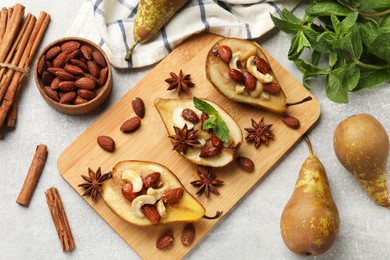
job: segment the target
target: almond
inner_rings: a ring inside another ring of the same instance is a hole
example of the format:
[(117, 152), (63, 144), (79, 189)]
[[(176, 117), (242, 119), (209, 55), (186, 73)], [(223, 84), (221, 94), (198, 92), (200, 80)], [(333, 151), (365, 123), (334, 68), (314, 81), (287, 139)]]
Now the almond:
[(87, 60), (91, 60), (92, 58), (92, 50), (89, 46), (85, 45), (82, 45), (80, 49), (83, 57)]
[(229, 75), (231, 79), (237, 83), (242, 84), (244, 83), (244, 79), (242, 74), (239, 70), (235, 69), (230, 69), (228, 72)]
[(243, 71), (242, 74), (244, 80), (245, 90), (249, 92), (255, 90), (256, 86), (256, 80), (255, 78), (251, 73), (247, 71)]
[(97, 78), (88, 73), (84, 73), (84, 77), (86, 77), (92, 80), (93, 80), (93, 82), (95, 83), (95, 87), (97, 85), (99, 85), (98, 80), (96, 79)]
[(71, 59), (70, 62), (70, 64), (74, 65), (80, 68), (85, 72), (88, 72), (88, 68), (86, 64), (82, 61), (78, 59)]
[(136, 97), (132, 102), (132, 106), (134, 111), (138, 117), (143, 118), (144, 118), (145, 112), (145, 107), (144, 103), (142, 99), (138, 97)]
[(77, 87), (84, 89), (93, 89), (95, 88), (95, 84), (94, 80), (90, 79), (92, 78), (87, 77), (83, 77), (75, 81)]
[(99, 79), (97, 81), (98, 85), (102, 86), (103, 85), (106, 83), (108, 76), (108, 68), (106, 67), (102, 69), (101, 68), (99, 75)]
[(300, 126), (300, 121), (296, 118), (292, 116), (286, 115), (280, 120), (282, 120), (284, 124), (291, 128), (296, 129), (298, 129)]
[(69, 41), (65, 42), (60, 46), (62, 51), (64, 52), (68, 52), (69, 53), (78, 49), (79, 49), (80, 45), (80, 43), (76, 41)]
[(67, 54), (66, 62), (70, 62), (71, 59), (74, 59), (80, 56), (81, 55), (81, 51), (78, 49), (76, 50), (75, 50)]
[(53, 61), (53, 66), (59, 68), (65, 67), (63, 66), (65, 65), (67, 58), (67, 54), (66, 52), (62, 52), (56, 56)]
[(54, 46), (50, 48), (46, 53), (46, 59), (49, 60), (53, 59), (54, 58), (60, 53), (61, 53), (61, 49), (60, 46)]
[(195, 236), (195, 229), (192, 223), (189, 223), (184, 227), (181, 237), (182, 244), (185, 246), (189, 246), (193, 241)]
[(59, 103), (63, 104), (67, 104), (71, 103), (76, 99), (77, 95), (75, 91), (70, 91), (72, 92), (67, 92), (62, 95), (59, 101)]
[(192, 110), (188, 108), (187, 108), (183, 110), (181, 115), (182, 115), (183, 118), (188, 121), (193, 123), (194, 124), (198, 123), (199, 121), (199, 119), (196, 113)]
[(37, 67), (37, 72), (40, 76), (46, 69), (46, 56), (44, 55), (42, 55), (38, 62)]
[(254, 61), (256, 67), (258, 71), (262, 73), (262, 74), (266, 74), (271, 72), (271, 69), (267, 61), (264, 59), (257, 56), (255, 56)]
[(100, 147), (104, 150), (108, 152), (113, 152), (115, 149), (115, 141), (109, 136), (101, 136), (97, 137), (97, 142)]
[(55, 73), (56, 76), (60, 79), (66, 81), (71, 81), (75, 80), (75, 77), (70, 73), (61, 68), (62, 69), (58, 69)]
[(222, 150), (213, 146), (212, 147), (206, 148), (201, 151), (199, 155), (199, 157), (204, 158), (209, 158), (219, 154), (221, 154)]
[(236, 160), (237, 163), (240, 168), (247, 172), (253, 172), (254, 170), (254, 164), (252, 160), (248, 158), (244, 157), (237, 157)]
[(216, 133), (212, 133), (211, 138), (211, 142), (213, 146), (219, 149), (222, 149), (223, 147), (223, 142), (214, 134)]
[(156, 247), (159, 249), (164, 249), (169, 247), (173, 244), (174, 238), (171, 234), (165, 234), (159, 238), (156, 243)]
[(98, 66), (94, 61), (88, 60), (87, 63), (88, 70), (92, 76), (93, 75), (94, 77), (98, 77), (100, 72), (100, 70)]
[(120, 130), (121, 131), (127, 133), (136, 131), (141, 125), (141, 121), (139, 117), (133, 117), (127, 120), (121, 125)]
[(220, 45), (217, 50), (219, 57), (223, 60), (227, 62), (229, 62), (231, 59), (232, 55), (232, 51), (229, 46), (224, 45)]
[(54, 78), (53, 77), (49, 72), (45, 71), (44, 71), (42, 75), (42, 82), (44, 86), (50, 86), (52, 81), (53, 81)]
[(149, 174), (142, 178), (143, 184), (143, 186), (147, 189), (151, 187), (153, 188), (157, 186), (160, 177), (160, 173), (158, 172), (154, 172), (150, 174)]
[(79, 94), (77, 95), (84, 99), (89, 100), (90, 100), (96, 97), (96, 93), (92, 90), (84, 89), (78, 89), (77, 93)]
[(89, 101), (87, 101), (87, 100), (82, 98), (79, 96), (77, 96), (74, 102), (75, 105), (78, 105), (83, 104)]
[(54, 75), (55, 75), (57, 71), (62, 70), (61, 68), (51, 67), (47, 67), (47, 71)]
[(272, 95), (274, 95), (278, 94), (281, 90), (281, 88), (279, 84), (277, 83), (271, 82), (273, 83), (263, 84), (264, 91)]
[(59, 101), (59, 97), (57, 92), (49, 87), (46, 87), (44, 88), (46, 93), (48, 97), (57, 102)]
[(65, 70), (73, 75), (77, 76), (78, 75), (82, 75), (84, 74), (83, 70), (79, 67), (75, 65), (70, 64), (66, 64), (64, 68)]
[(133, 186), (131, 182), (126, 182), (122, 187), (121, 191), (122, 191), (123, 196), (131, 202), (138, 196), (138, 194), (133, 192)]
[(145, 216), (147, 218), (154, 224), (158, 224), (160, 220), (160, 216), (156, 207), (156, 206), (150, 204), (146, 204), (142, 206), (141, 210), (142, 212)]
[(61, 82), (60, 82), (58, 86), (60, 90), (65, 91), (63, 92), (67, 92), (72, 91), (77, 89), (77, 87), (75, 83), (76, 82), (70, 81), (63, 81)]
[(62, 81), (57, 77), (55, 78), (54, 78), (50, 85), (50, 88), (54, 90), (60, 89), (59, 88), (59, 83)]
[(167, 204), (171, 204), (177, 202), (183, 195), (184, 189), (182, 188), (175, 188), (163, 192), (161, 198), (162, 201)]
[(93, 51), (92, 54), (93, 59), (99, 66), (103, 68), (107, 66), (105, 59), (102, 54), (98, 51)]

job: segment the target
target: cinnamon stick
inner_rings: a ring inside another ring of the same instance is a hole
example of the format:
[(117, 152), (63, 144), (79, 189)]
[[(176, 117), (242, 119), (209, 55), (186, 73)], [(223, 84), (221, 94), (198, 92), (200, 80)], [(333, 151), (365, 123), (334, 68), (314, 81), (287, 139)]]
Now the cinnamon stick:
[(68, 252), (72, 251), (75, 247), (74, 241), (66, 215), (62, 202), (57, 189), (55, 187), (51, 187), (51, 188), (47, 190), (45, 194), (47, 203), (58, 235), (62, 248), (63, 252)]
[(3, 38), (6, 30), (7, 22), (7, 10), (4, 6), (0, 12), (0, 45), (1, 43)]
[(16, 201), (19, 204), (23, 206), (28, 206), (34, 190), (38, 181), (46, 161), (47, 157), (47, 146), (43, 144), (37, 145), (37, 147), (31, 164), (24, 183), (22, 188)]

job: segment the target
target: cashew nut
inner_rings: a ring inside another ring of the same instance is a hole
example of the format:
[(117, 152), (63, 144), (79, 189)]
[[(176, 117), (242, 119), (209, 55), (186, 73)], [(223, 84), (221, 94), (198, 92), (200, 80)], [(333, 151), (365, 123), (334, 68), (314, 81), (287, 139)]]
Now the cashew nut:
[(201, 143), (193, 146), (195, 147), (198, 148), (201, 148), (205, 146), (206, 144), (206, 140), (202, 138), (200, 139), (196, 139)]
[(156, 203), (156, 198), (152, 196), (146, 195), (141, 195), (137, 197), (132, 201), (132, 208), (137, 217), (143, 218), (144, 216), (144, 215), (141, 210), (142, 206), (146, 204), (152, 204), (152, 205)]
[(236, 52), (232, 54), (232, 57), (229, 63), (230, 70), (231, 69), (235, 69), (240, 71), (242, 70), (237, 67), (237, 62), (240, 61), (241, 56), (241, 52)]
[(167, 184), (162, 187), (158, 189), (150, 188), (148, 188), (147, 193), (147, 195), (152, 196), (157, 200), (161, 199), (162, 193), (167, 190), (169, 189), (169, 185)]
[(247, 61), (246, 66), (248, 71), (255, 77), (260, 81), (263, 83), (269, 83), (273, 81), (273, 78), (269, 73), (265, 74), (265, 75), (258, 71), (256, 65), (255, 67), (254, 60), (255, 56), (251, 56)]
[(163, 201), (161, 200), (160, 199), (157, 203), (157, 210), (160, 216), (160, 217), (164, 218), (167, 215), (166, 208)]
[(269, 94), (263, 91), (260, 96), (260, 99), (265, 100), (269, 100), (270, 96)]
[(141, 176), (136, 172), (132, 170), (126, 170), (122, 172), (122, 180), (127, 181), (132, 183), (133, 187), (133, 192), (138, 192), (142, 190), (143, 184)]
[(256, 85), (255, 90), (251, 91), (250, 94), (251, 96), (257, 98), (255, 97), (259, 97), (262, 93), (264, 88), (263, 89), (263, 85), (260, 81), (256, 81)]
[(235, 88), (235, 92), (238, 94), (242, 94), (244, 92), (245, 88), (245, 86), (241, 84), (236, 84)]
[(194, 125), (192, 122), (188, 121), (183, 118), (182, 113), (184, 109), (184, 108), (181, 107), (177, 107), (174, 111), (172, 116), (172, 120), (174, 125), (179, 128), (183, 128), (186, 123), (189, 130), (190, 129), (194, 127)]

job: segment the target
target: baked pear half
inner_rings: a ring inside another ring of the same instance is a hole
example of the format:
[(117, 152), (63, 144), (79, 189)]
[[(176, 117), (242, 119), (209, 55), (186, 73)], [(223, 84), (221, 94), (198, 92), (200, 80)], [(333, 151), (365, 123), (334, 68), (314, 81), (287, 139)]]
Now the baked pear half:
[(252, 42), (245, 40), (234, 38), (223, 38), (214, 44), (207, 55), (205, 68), (206, 72), (206, 77), (219, 92), (229, 99), (238, 102), (243, 103), (276, 113), (285, 113), (287, 107), (286, 102), (286, 97), (274, 73), (266, 56), (259, 46)]
[[(159, 113), (168, 133), (168, 135), (172, 142), (174, 150), (193, 163), (199, 165), (213, 167), (222, 167), (230, 163), (234, 158), (243, 140), (243, 136), (240, 127), (228, 113), (217, 104), (209, 100), (194, 97), (194, 99), (159, 99), (155, 100), (155, 106)], [(199, 110), (200, 105), (205, 112)], [(199, 104), (197, 109), (195, 104)]]
[(117, 215), (124, 220), (132, 224), (139, 226), (147, 226), (181, 222), (195, 222), (201, 219), (205, 214), (205, 209), (185, 188), (173, 172), (163, 165), (153, 162), (128, 160), (119, 162), (113, 167), (112, 174), (112, 178), (103, 183), (101, 195), (107, 206)]

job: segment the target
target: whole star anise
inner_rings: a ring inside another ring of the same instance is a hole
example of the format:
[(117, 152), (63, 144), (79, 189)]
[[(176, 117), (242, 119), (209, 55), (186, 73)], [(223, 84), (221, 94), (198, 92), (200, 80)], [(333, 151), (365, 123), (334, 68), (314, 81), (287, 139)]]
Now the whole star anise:
[(167, 90), (172, 90), (177, 88), (178, 92), (178, 96), (180, 96), (182, 92), (185, 92), (188, 96), (191, 92), (190, 93), (190, 88), (194, 86), (195, 84), (191, 82), (190, 77), (192, 75), (188, 74), (184, 75), (182, 70), (180, 70), (179, 75), (175, 74), (176, 73), (170, 72), (170, 74), (171, 78), (167, 78), (165, 81), (170, 84), (170, 85)]
[(223, 185), (224, 181), (215, 178), (217, 177), (215, 173), (216, 172), (212, 172), (211, 168), (208, 168), (206, 172), (202, 172), (198, 168), (197, 173), (199, 180), (196, 180), (189, 183), (193, 185), (194, 186), (199, 187), (198, 192), (197, 190), (196, 194), (202, 194), (204, 193), (207, 198), (209, 197), (210, 193), (211, 192), (217, 195), (219, 195), (220, 194), (217, 189), (216, 187)]
[(274, 138), (274, 135), (271, 130), (272, 124), (266, 125), (264, 122), (264, 118), (263, 118), (257, 123), (255, 120), (251, 119), (252, 127), (253, 128), (244, 128), (248, 133), (248, 134), (245, 139), (245, 140), (254, 142), (256, 148), (260, 147), (261, 143), (268, 145), (270, 139)]
[(168, 136), (171, 140), (173, 143), (173, 150), (175, 150), (184, 154), (186, 154), (188, 148), (194, 148), (192, 147), (201, 143), (196, 139), (195, 135), (197, 132), (197, 130), (189, 129), (186, 123), (182, 129), (181, 129), (175, 126), (172, 127), (174, 127), (175, 135), (172, 135)]
[(82, 187), (86, 189), (82, 195), (83, 196), (91, 195), (92, 201), (95, 202), (98, 195), (98, 194), (102, 192), (102, 186), (103, 182), (111, 178), (111, 172), (102, 175), (101, 173), (101, 169), (100, 166), (96, 172), (96, 173), (88, 167), (88, 175), (90, 176), (82, 175), (81, 176), (86, 182), (79, 184), (78, 187)]

